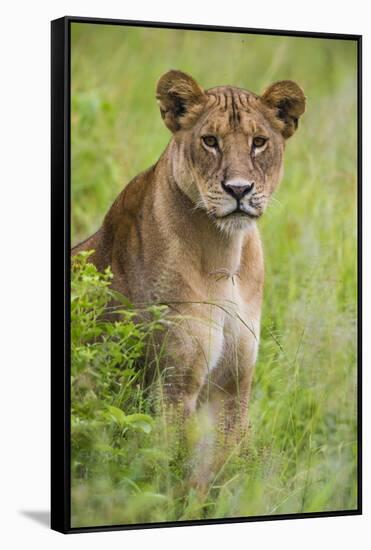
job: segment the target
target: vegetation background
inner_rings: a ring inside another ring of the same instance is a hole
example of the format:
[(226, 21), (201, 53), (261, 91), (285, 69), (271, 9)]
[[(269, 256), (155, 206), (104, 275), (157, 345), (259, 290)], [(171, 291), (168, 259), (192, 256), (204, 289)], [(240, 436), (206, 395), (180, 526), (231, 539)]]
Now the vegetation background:
[[(251, 429), (246, 451), (238, 448), (215, 477), (205, 499), (200, 500), (184, 483), (187, 467), (187, 451), (182, 445), (181, 425), (165, 431), (162, 415), (154, 415), (150, 396), (142, 388), (134, 365), (144, 354), (146, 337), (161, 328), (163, 309), (153, 307), (148, 322), (135, 326), (130, 304), (123, 303), (123, 319), (114, 326), (99, 321), (99, 314), (110, 299), (109, 274), (99, 275), (83, 256), (73, 265), (72, 290), (72, 526), (82, 526), (356, 509), (357, 503), (357, 401), (356, 336), (357, 330), (356, 135), (357, 81), (356, 42), (341, 40), (135, 28), (73, 23), (72, 28), (72, 100), (71, 118), (72, 164), (71, 213), (73, 245), (97, 230), (112, 201), (134, 175), (155, 163), (170, 138), (159, 114), (153, 91), (159, 76), (173, 67), (190, 73), (205, 88), (227, 83), (259, 92), (275, 80), (294, 79), (304, 88), (309, 103), (298, 132), (287, 145), (284, 180), (260, 226), (265, 250), (266, 278), (261, 343), (250, 408)], [(91, 337), (97, 335), (102, 338), (92, 344)]]

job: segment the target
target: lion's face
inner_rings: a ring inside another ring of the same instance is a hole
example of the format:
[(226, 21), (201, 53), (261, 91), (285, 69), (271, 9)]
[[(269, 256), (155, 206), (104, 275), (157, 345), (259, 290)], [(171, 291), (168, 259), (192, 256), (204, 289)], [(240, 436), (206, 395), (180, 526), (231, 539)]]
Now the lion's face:
[(217, 87), (204, 92), (191, 77), (177, 71), (171, 71), (160, 79), (157, 89), (157, 96), (165, 123), (174, 133), (172, 167), (175, 181), (192, 200), (195, 206), (205, 211), (221, 229), (229, 231), (246, 228), (262, 215), (272, 194), (276, 188), (282, 176), (285, 139), (292, 135), (297, 127), (299, 116), (304, 112), (305, 100), (302, 90), (292, 81), (279, 82), (269, 87), (261, 97), (242, 89), (230, 87)]
[(275, 130), (259, 108), (259, 100), (247, 92), (233, 88), (218, 88), (207, 92), (207, 102), (203, 112), (193, 126), (179, 134), (179, 145), (192, 178), (193, 185), (197, 187), (197, 198), (199, 207), (204, 209), (221, 227), (241, 227), (260, 217), (264, 211), (270, 196), (278, 184), (282, 170), (284, 139), (281, 133)]

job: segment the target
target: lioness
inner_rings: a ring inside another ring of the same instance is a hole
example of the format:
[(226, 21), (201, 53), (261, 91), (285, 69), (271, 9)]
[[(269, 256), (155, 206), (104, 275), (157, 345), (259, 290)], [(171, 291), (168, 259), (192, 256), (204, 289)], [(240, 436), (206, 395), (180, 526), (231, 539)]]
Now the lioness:
[(95, 234), (73, 249), (73, 254), (83, 250), (95, 249), (91, 259), (100, 271), (110, 265), (114, 275), (112, 286), (135, 303), (150, 302), (166, 303), (185, 319), (173, 325), (167, 338), (166, 381), (164, 388), (168, 402), (180, 403), (188, 415), (206, 404), (215, 423), (219, 424), (222, 417), (227, 437), (241, 432), (240, 427), (246, 426), (246, 415), (253, 371), (258, 349), (264, 271), (262, 248), (256, 223), (263, 213), (272, 194), (282, 178), (285, 141), (297, 130), (299, 118), (305, 110), (305, 97), (302, 90), (296, 83), (287, 80), (273, 83), (260, 96), (240, 88), (225, 86), (204, 90), (190, 75), (172, 69), (159, 79), (156, 95), (163, 120), (172, 133), (172, 138), (156, 164), (133, 179), (120, 194), (106, 215), (102, 226)]

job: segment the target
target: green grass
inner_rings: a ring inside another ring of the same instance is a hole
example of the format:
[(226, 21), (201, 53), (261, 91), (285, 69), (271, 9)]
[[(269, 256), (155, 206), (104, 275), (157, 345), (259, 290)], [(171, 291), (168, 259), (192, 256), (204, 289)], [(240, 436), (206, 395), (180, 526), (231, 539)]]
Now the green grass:
[[(251, 430), (247, 449), (233, 456), (215, 481), (204, 503), (186, 487), (187, 453), (182, 444), (181, 425), (164, 434), (163, 418), (154, 412), (152, 397), (142, 390), (133, 368), (143, 352), (143, 343), (159, 321), (162, 312), (151, 311), (149, 325), (136, 326), (127, 314), (114, 334), (106, 324), (102, 329), (109, 347), (100, 347), (93, 358), (89, 343), (77, 332), (73, 357), (73, 431), (72, 521), (75, 526), (353, 509), (357, 506), (356, 345), (356, 43), (346, 41), (113, 27), (72, 24), (72, 242), (85, 238), (98, 228), (112, 201), (129, 180), (157, 160), (170, 137), (162, 122), (154, 97), (155, 81), (167, 70), (174, 67), (191, 73), (205, 88), (228, 83), (258, 92), (275, 80), (293, 78), (304, 88), (309, 103), (297, 133), (287, 144), (284, 181), (260, 224), (265, 252), (266, 276), (261, 343), (250, 408)], [(97, 317), (88, 317), (94, 302), (87, 302), (76, 317), (94, 324)], [(98, 275), (89, 273), (86, 284), (100, 284)], [(121, 371), (118, 357), (126, 353)], [(134, 420), (126, 418), (136, 414), (145, 415)], [(115, 409), (125, 411), (125, 419)]]

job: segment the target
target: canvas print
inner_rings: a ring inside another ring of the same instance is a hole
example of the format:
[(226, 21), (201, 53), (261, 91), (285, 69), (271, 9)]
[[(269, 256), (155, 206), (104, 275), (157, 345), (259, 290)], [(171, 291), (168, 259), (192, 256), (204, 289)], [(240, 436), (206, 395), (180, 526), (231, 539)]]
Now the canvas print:
[(73, 21), (70, 26), (70, 155), (71, 280), (70, 285), (70, 432), (71, 528), (192, 522), (354, 511), (358, 510), (357, 316), (357, 41), (344, 38), (148, 27)]

